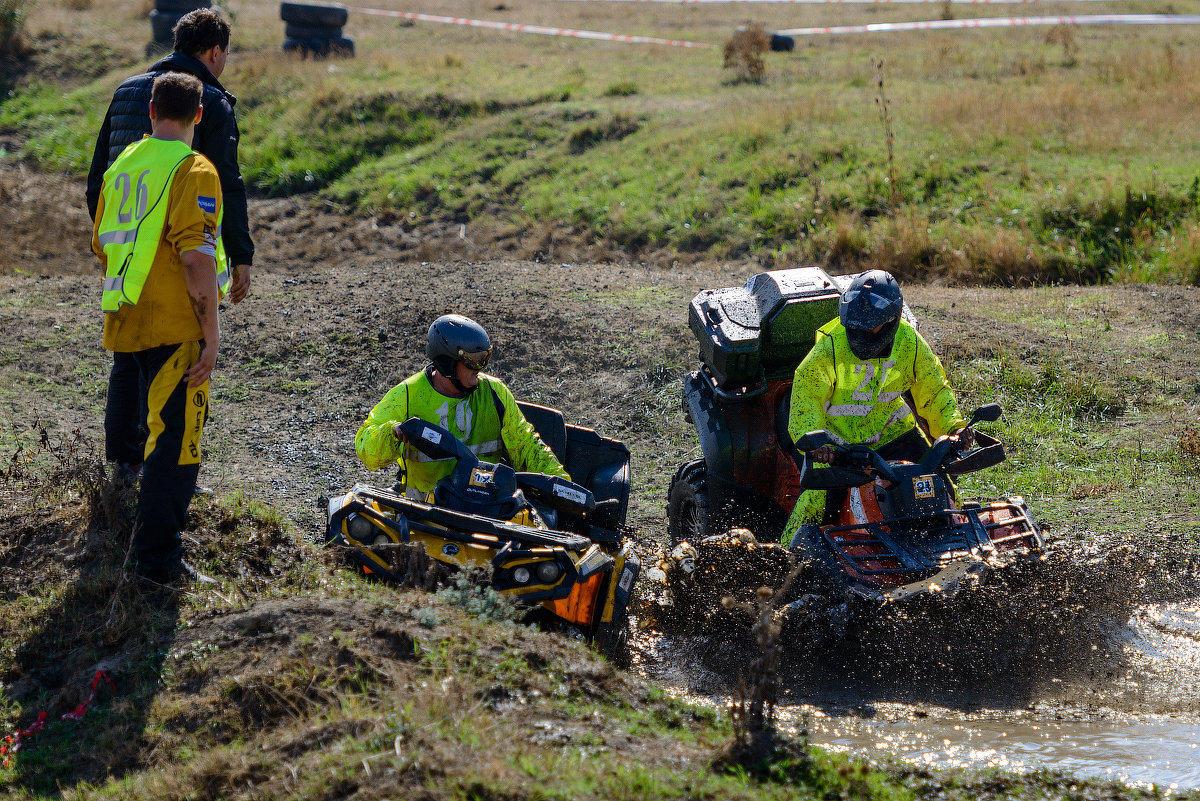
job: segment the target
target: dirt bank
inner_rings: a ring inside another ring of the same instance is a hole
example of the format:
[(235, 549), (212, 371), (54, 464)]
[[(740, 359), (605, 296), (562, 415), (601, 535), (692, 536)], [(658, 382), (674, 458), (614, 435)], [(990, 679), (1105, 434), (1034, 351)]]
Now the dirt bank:
[[(121, 588), (119, 548), (96, 539), (99, 524), (64, 511), (57, 518), (24, 517), (23, 497), (6, 495), (8, 521), (0, 535), (0, 580), (9, 617), (8, 698), (27, 713), (44, 704), (58, 712), (79, 703), (79, 680), (101, 664), (143, 687), (102, 734), (110, 741), (84, 770), (75, 771), (65, 750), (50, 775), (68, 783), (140, 771), (160, 746), (165, 766), (196, 746), (225, 749), (184, 773), (184, 784), (214, 776), (210, 796), (249, 797), (269, 779), (280, 794), (316, 791), (284, 780), (288, 770), (320, 768), (327, 745), (367, 758), (393, 750), (401, 779), (366, 792), (356, 756), (354, 782), (341, 773), (331, 797), (380, 796), (452, 775), (446, 793), (469, 794), (476, 755), (466, 730), (480, 709), (503, 710), (494, 736), (529, 743), (539, 759), (566, 744), (658, 769), (702, 765), (721, 735), (688, 750), (646, 734), (646, 715), (667, 727), (700, 726), (649, 689), (587, 661), (585, 692), (562, 678), (583, 657), (558, 637), (550, 647), (525, 630), (484, 659), (431, 620), (458, 619), (439, 602), (354, 585), (305, 543), (321, 531), (321, 499), (360, 480), (390, 481), (389, 473), (370, 474), (355, 458), (352, 441), (360, 420), (389, 387), (421, 367), (424, 330), (436, 315), (454, 310), (484, 322), (498, 343), (493, 369), (523, 398), (558, 406), (570, 419), (626, 441), (634, 454), (634, 494), (629, 515), (642, 553), (648, 557), (663, 540), (666, 486), (676, 466), (698, 452), (679, 407), (680, 377), (695, 364), (696, 344), (686, 326), (686, 304), (700, 289), (737, 284), (759, 269), (747, 264), (671, 268), (619, 263), (517, 260), (472, 247), (470, 230), (436, 237), (287, 200), (253, 204), (260, 252), (251, 299), (222, 313), (223, 338), (202, 480), (221, 497), (267, 502), (282, 520), (258, 512), (200, 508), (188, 546), (239, 590), (162, 606)], [(1147, 541), (1151, 560), (1167, 546), (1192, 549), (1200, 518), (1190, 476), (1175, 481), (1182, 433), (1195, 426), (1200, 390), (1200, 297), (1195, 289), (1133, 286), (1010, 290), (908, 286), (906, 296), (971, 403), (1003, 390), (1028, 429), (1014, 432), (1014, 463), (1045, 465), (1048, 473), (1012, 472), (997, 480), (1029, 482), (1036, 509), (1058, 540), (1097, 557), (1134, 538)], [(38, 436), (83, 454), (99, 452), (108, 357), (98, 346), (101, 322), (78, 185), (5, 166), (0, 185), (22, 210), (0, 276), (0, 440), (6, 447)], [(332, 710), (350, 689), (375, 699), (452, 679), (451, 665), (474, 665), (465, 696), (442, 689), (416, 723), (389, 704)], [(545, 700), (565, 685), (565, 697), (587, 699), (587, 714), (610, 715), (591, 701), (629, 704), (639, 718), (610, 735)], [(450, 720), (453, 744), (410, 733), (424, 759), (406, 756), (394, 737)], [(433, 652), (452, 640), (456, 661), (411, 663), (399, 653), (414, 642)], [(250, 741), (266, 758), (228, 749), (269, 717), (275, 737)], [(1122, 454), (1111, 470), (1075, 469), (1083, 455), (1105, 450)], [(58, 203), (68, 208), (65, 237), (44, 235), (41, 222)], [(489, 779), (496, 786), (529, 788), (507, 757)], [(161, 772), (146, 780), (147, 796), (170, 797), (178, 790)], [(930, 681), (915, 703), (944, 701), (946, 687)], [(1040, 672), (1017, 688), (1024, 704), (1048, 676)], [(1100, 572), (1084, 577), (1115, 584), (1144, 572)], [(932, 777), (909, 777), (924, 795), (941, 793)], [(483, 628), (470, 630), (503, 643), (510, 634)], [(828, 705), (853, 708), (838, 686)], [(15, 783), (37, 787), (32, 766)], [(163, 674), (172, 690), (161, 696), (154, 689)], [(518, 790), (479, 797), (533, 797)], [(393, 623), (379, 623), (393, 609), (404, 610)], [(154, 636), (134, 637), (139, 621)], [(362, 607), (343, 600), (366, 593)], [(275, 596), (308, 595), (293, 603)]]

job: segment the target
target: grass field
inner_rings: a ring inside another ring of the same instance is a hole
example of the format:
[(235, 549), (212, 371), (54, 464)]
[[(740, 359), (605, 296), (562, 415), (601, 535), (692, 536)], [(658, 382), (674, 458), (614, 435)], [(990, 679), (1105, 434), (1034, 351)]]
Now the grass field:
[[(768, 265), (814, 260), (842, 269), (882, 266), (902, 276), (966, 282), (1200, 281), (1200, 182), (1194, 126), (1200, 69), (1190, 27), (1077, 27), (800, 38), (793, 53), (767, 53), (763, 79), (753, 82), (722, 66), (721, 47), (739, 23), (752, 22), (770, 29), (939, 17), (943, 6), (668, 5), (536, 0), (513, 5), (467, 0), (448, 6), (423, 0), (403, 10), (693, 40), (714, 46), (705, 50), (595, 42), (402, 21), (352, 12), (345, 33), (356, 40), (359, 58), (324, 62), (284, 58), (277, 4), (240, 1), (225, 6), (235, 23), (235, 51), (224, 79), (239, 99), (243, 170), (253, 191), (265, 195), (306, 194), (354, 213), (372, 212), (420, 226), (451, 221), (498, 238), (553, 230), (606, 255), (646, 260), (753, 257)], [(117, 81), (144, 64), (145, 6), (100, 0), (35, 6), (27, 24), (37, 50), (0, 109), (0, 125), (21, 155), (51, 169), (84, 172), (106, 101)], [(1194, 4), (1045, 3), (1028, 13), (1189, 12)], [(1013, 6), (955, 6), (954, 16), (1009, 16)]]
[[(347, 31), (360, 50), (355, 61), (315, 62), (284, 58), (276, 3), (227, 4), (238, 33), (226, 83), (239, 97), (244, 171), (261, 208), (276, 215), (260, 241), (309, 238), (264, 197), (300, 193), (314, 205), (421, 231), (450, 222), (498, 243), (547, 240), (613, 258), (613, 262), (562, 264), (548, 248), (534, 261), (404, 257), (371, 240), (346, 255), (291, 262), (264, 246), (251, 301), (228, 310), (203, 475), (219, 495), (197, 501), (187, 537), (188, 556), (222, 581), (217, 592), (161, 594), (131, 583), (122, 565), (129, 523), (99, 497), (101, 424), (107, 357), (99, 347), (81, 209), (61, 220), (51, 207), (73, 203), (108, 96), (118, 81), (146, 63), (147, 4), (43, 0), (27, 17), (31, 55), (11, 71), (0, 119), (7, 171), (0, 188), (26, 238), (52, 218), (82, 244), (72, 259), (0, 263), (0, 454), (0, 736), (50, 711), (50, 726), (0, 771), (0, 790), (18, 799), (331, 798), (524, 799), (1137, 799), (1164, 793), (1059, 774), (946, 771), (832, 755), (796, 743), (752, 769), (714, 770), (714, 758), (733, 733), (725, 715), (677, 703), (649, 682), (614, 669), (577, 641), (475, 614), (475, 597), (396, 590), (357, 578), (311, 541), (320, 529), (320, 497), (372, 478), (353, 455), (352, 432), (383, 391), (420, 366), (419, 337), (437, 308), (484, 319), (499, 343), (495, 367), (521, 397), (562, 407), (571, 419), (627, 441), (635, 457), (630, 521), (648, 553), (663, 541), (665, 489), (676, 466), (700, 452), (679, 407), (679, 378), (695, 365), (696, 342), (684, 324), (687, 300), (703, 288), (738, 284), (757, 267), (817, 259), (838, 271), (879, 264), (910, 278), (905, 292), (965, 406), (997, 399), (1007, 416), (989, 429), (1008, 443), (1009, 462), (963, 482), (968, 496), (1023, 494), (1063, 549), (1150, 554), (1112, 584), (1129, 584), (1131, 604), (1195, 596), (1198, 513), (1199, 290), (1160, 286), (948, 288), (946, 282), (1199, 281), (1200, 181), (1194, 137), (1198, 61), (1190, 28), (979, 31), (800, 41), (794, 54), (768, 54), (764, 79), (745, 82), (721, 66), (721, 45), (743, 21), (775, 28), (940, 16), (941, 7), (673, 6), (419, 0), (409, 10), (695, 40), (715, 45), (706, 51), (628, 46), (396, 22), (353, 13)], [(98, 666), (116, 679), (81, 723), (57, 719), (81, 702)], [(1195, 11), (1192, 5), (1090, 3), (1087, 11)], [(1106, 589), (1082, 580), (1059, 600), (1082, 606)], [(953, 7), (955, 14), (1008, 14), (1008, 9)], [(1046, 3), (1044, 14), (1080, 8)], [(41, 207), (26, 201), (44, 183)]]

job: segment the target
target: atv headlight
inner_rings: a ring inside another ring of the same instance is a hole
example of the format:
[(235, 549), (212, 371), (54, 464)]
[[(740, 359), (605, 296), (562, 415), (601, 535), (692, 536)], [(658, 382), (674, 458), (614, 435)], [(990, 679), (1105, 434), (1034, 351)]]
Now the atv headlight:
[(371, 542), (371, 546), (376, 546), (389, 545), (393, 542), (387, 534), (381, 533), (375, 536)]
[(551, 584), (559, 578), (562, 572), (561, 568), (554, 562), (542, 562), (537, 567), (537, 575), (541, 583), (546, 584)]
[(347, 530), (350, 536), (360, 542), (366, 542), (376, 528), (370, 520), (360, 515), (355, 514), (347, 519)]
[(512, 575), (515, 582), (519, 584), (526, 584), (531, 580), (532, 576), (531, 571), (526, 566), (520, 566), (513, 570)]

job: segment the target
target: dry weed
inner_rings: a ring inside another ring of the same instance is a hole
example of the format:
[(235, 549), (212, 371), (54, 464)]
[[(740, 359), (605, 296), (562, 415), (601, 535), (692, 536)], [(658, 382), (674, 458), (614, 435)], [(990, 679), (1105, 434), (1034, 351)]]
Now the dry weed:
[(762, 55), (770, 48), (770, 37), (761, 25), (751, 24), (738, 29), (725, 44), (723, 68), (736, 70), (736, 81), (753, 82), (760, 82), (765, 75), (765, 62)]
[(1078, 48), (1073, 24), (1059, 24), (1048, 31), (1045, 37), (1046, 44), (1053, 45), (1061, 45), (1063, 49), (1063, 66), (1072, 67), (1078, 63)]
[(1194, 469), (1200, 470), (1200, 429), (1192, 428), (1188, 428), (1180, 438), (1179, 447), (1181, 454), (1187, 462), (1190, 462)]
[[(778, 589), (763, 585), (757, 589), (753, 600), (746, 602), (727, 597), (721, 603), (728, 609), (734, 609), (751, 615), (754, 621), (751, 632), (759, 651), (748, 667), (747, 675), (738, 681), (730, 706), (730, 711), (734, 732), (734, 741), (727, 747), (722, 760), (748, 767), (762, 764), (778, 750), (778, 736), (775, 727), (774, 713), (778, 692), (778, 671), (782, 649), (780, 637), (783, 628), (778, 609), (804, 565), (796, 562), (793, 551), (785, 551), (791, 568)], [(742, 529), (730, 532), (730, 536), (753, 539), (751, 532)]]
[(898, 184), (898, 173), (896, 168), (895, 151), (895, 136), (890, 113), (891, 102), (886, 94), (885, 77), (885, 63), (883, 59), (876, 59), (873, 64), (876, 70), (875, 81), (877, 92), (875, 101), (879, 109), (884, 133), (887, 156), (888, 170), (889, 199), (893, 208), (898, 207), (902, 199)]

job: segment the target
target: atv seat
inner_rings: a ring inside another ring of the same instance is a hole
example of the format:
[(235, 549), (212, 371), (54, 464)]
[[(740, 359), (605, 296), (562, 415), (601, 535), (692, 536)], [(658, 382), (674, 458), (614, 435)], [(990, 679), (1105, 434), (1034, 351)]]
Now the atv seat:
[(592, 492), (597, 502), (615, 499), (619, 504), (598, 509), (590, 518), (592, 538), (616, 541), (619, 536), (619, 528), (624, 525), (630, 489), (629, 452), (627, 447), (618, 441), (602, 437), (592, 429), (566, 424), (561, 412), (552, 408), (518, 401), (518, 406), (575, 482), (585, 487)]

